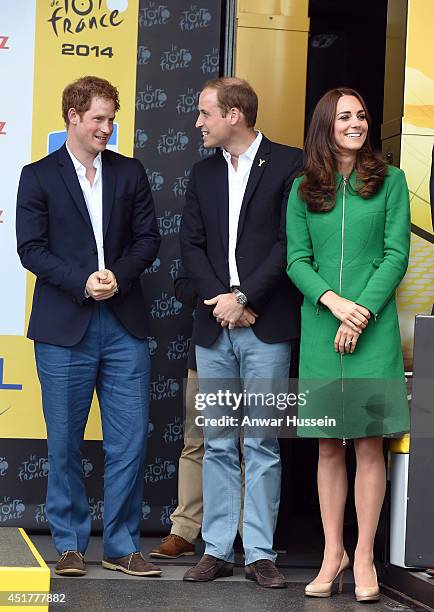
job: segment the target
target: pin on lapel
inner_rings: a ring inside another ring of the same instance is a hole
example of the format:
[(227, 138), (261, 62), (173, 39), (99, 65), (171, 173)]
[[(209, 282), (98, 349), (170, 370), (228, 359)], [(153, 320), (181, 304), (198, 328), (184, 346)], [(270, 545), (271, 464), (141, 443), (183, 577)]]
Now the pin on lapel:
[(265, 159), (261, 159), (260, 157), (258, 165), (260, 167), (264, 164), (266, 160)]

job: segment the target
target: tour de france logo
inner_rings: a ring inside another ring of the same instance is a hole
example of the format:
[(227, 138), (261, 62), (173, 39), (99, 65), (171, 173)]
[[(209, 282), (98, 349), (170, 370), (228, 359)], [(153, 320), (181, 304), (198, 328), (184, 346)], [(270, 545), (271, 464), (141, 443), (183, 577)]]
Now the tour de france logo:
[(80, 44), (64, 43), (60, 46), (62, 55), (87, 56), (110, 58), (114, 56), (113, 46), (88, 45), (82, 37), (92, 31), (100, 31), (118, 28), (124, 21), (122, 14), (128, 7), (128, 0), (49, 0), (50, 15), (47, 21), (51, 32), (58, 38), (71, 35), (75, 37), (80, 36)]

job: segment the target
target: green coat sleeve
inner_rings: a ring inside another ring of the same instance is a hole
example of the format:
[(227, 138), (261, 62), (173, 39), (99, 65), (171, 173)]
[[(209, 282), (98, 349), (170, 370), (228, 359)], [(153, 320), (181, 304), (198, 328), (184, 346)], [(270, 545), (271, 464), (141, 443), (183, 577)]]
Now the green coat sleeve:
[(355, 301), (368, 309), (375, 315), (379, 313), (391, 298), (404, 275), (406, 271), (408, 263), (410, 243), (410, 213), (408, 189), (404, 173), (400, 169), (391, 168), (391, 175), (386, 188), (386, 195), (384, 241), (384, 256), (378, 267), (371, 277), (359, 296)]
[(329, 285), (313, 267), (313, 249), (306, 216), (306, 204), (298, 197), (298, 189), (301, 179), (297, 179), (293, 184), (288, 200), (287, 215), (287, 272), (288, 276), (309, 301), (316, 305), (322, 294), (331, 289)]

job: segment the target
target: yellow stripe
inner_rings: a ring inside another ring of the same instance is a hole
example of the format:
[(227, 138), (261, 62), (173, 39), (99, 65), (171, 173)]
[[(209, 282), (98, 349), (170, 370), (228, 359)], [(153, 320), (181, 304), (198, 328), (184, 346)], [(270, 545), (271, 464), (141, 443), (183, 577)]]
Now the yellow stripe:
[(41, 568), (46, 569), (48, 569), (48, 567), (40, 554), (26, 533), (23, 528), (18, 529), (22, 537), (27, 544), (35, 558), (38, 562)]
[[(12, 593), (50, 593), (50, 570), (33, 544), (23, 529), (19, 528), (18, 530), (40, 566), (38, 567), (15, 567), (6, 566), (0, 567), (0, 591), (6, 591)], [(48, 605), (35, 606), (25, 606), (26, 610), (48, 611)], [(0, 606), (0, 612), (12, 610), (11, 606)], [(20, 607), (19, 604), (13, 604)]]

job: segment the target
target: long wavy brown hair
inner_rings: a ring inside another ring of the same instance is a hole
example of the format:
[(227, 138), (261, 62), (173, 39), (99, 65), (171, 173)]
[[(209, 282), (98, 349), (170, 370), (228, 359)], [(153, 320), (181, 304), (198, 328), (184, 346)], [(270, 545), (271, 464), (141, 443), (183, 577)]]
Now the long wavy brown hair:
[(304, 150), (304, 177), (299, 186), (299, 195), (306, 203), (309, 209), (314, 212), (325, 212), (330, 210), (335, 206), (336, 196), (336, 188), (335, 175), (339, 151), (335, 143), (334, 128), (338, 100), (345, 95), (353, 96), (357, 98), (364, 110), (368, 125), (368, 132), (365, 142), (357, 154), (355, 168), (357, 175), (357, 192), (362, 198), (366, 199), (378, 192), (382, 185), (387, 171), (387, 165), (380, 155), (373, 152), (369, 139), (371, 120), (365, 102), (359, 93), (351, 88), (339, 87), (326, 92), (318, 103), (314, 111), (306, 139)]

